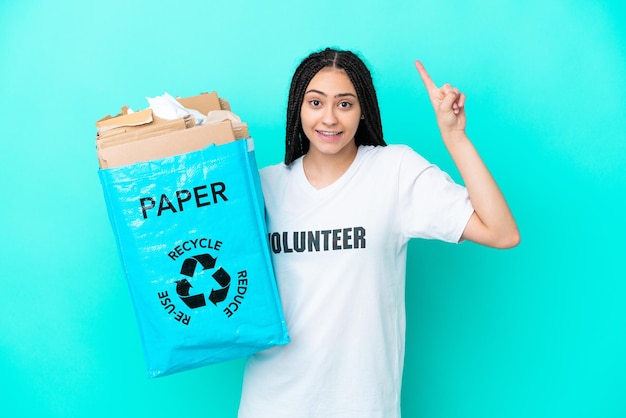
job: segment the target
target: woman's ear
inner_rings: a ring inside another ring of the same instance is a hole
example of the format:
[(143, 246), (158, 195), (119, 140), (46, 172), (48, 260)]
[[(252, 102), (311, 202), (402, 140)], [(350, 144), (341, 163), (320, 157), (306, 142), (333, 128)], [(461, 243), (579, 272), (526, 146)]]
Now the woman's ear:
[(362, 114), (361, 113), (360, 119), (363, 120), (365, 119), (364, 115)]

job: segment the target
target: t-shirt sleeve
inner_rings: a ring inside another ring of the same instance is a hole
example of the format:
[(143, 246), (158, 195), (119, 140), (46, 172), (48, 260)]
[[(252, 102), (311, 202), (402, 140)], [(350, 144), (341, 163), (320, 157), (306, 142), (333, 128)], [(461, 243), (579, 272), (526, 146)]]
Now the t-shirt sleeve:
[(459, 242), (464, 229), (474, 210), (471, 204), (466, 188), (454, 182), (448, 174), (435, 165), (431, 164), (421, 156), (408, 147), (402, 155), (399, 166), (399, 182), (398, 186), (399, 202), (398, 206), (401, 232), (409, 238), (415, 238), (436, 239), (448, 242)]

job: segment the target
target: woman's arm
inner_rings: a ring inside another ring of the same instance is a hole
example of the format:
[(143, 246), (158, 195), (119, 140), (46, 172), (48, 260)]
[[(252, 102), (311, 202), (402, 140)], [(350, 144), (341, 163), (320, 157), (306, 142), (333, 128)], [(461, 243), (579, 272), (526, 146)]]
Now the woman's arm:
[(465, 101), (465, 95), (456, 88), (446, 84), (439, 88), (434, 83), (420, 62), (416, 60), (415, 65), (427, 90), (436, 115), (437, 121), (444, 143), (454, 162), (463, 180), (468, 191), (470, 200), (475, 210), (462, 234), (462, 238), (484, 245), (497, 248), (510, 248), (519, 244), (520, 237), (517, 225), (502, 193), (477, 151), (465, 133), (466, 120), (464, 107)]

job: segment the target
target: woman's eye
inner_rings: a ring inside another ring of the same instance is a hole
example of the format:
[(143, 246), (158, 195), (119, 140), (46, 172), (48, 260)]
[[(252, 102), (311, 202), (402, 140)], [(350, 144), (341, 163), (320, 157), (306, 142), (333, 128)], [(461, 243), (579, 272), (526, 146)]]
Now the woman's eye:
[(309, 102), (313, 107), (317, 107), (321, 105), (321, 102), (319, 100), (315, 99), (311, 100)]
[(353, 105), (349, 102), (340, 102), (339, 105), (340, 108), (347, 109), (351, 107)]

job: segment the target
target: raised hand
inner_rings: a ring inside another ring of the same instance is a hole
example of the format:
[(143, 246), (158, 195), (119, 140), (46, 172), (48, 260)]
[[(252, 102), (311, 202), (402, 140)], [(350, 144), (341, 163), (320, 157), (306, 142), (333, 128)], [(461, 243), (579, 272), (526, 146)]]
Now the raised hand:
[(444, 135), (449, 132), (457, 130), (465, 131), (466, 122), (465, 111), (464, 107), (466, 98), (464, 93), (460, 92), (458, 88), (453, 87), (449, 84), (445, 84), (438, 88), (420, 61), (415, 61), (415, 65), (427, 91), (436, 116), (439, 127)]
[(464, 182), (475, 211), (469, 220), (461, 237), (480, 244), (498, 248), (508, 248), (516, 246), (519, 242), (519, 231), (512, 214), (501, 191), (473, 145), (465, 133), (465, 95), (448, 84), (437, 87), (421, 63), (416, 60), (415, 65), (426, 88), (431, 102), (434, 109), (443, 140)]

